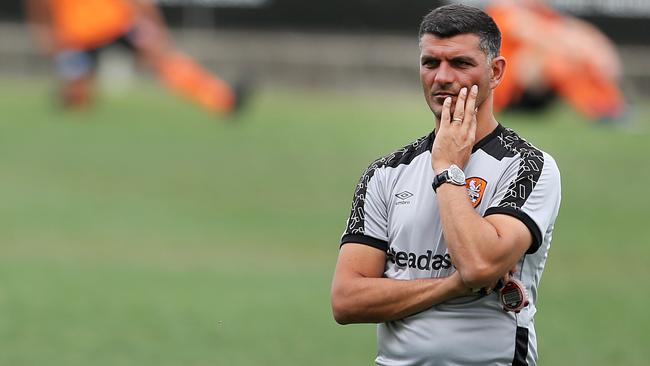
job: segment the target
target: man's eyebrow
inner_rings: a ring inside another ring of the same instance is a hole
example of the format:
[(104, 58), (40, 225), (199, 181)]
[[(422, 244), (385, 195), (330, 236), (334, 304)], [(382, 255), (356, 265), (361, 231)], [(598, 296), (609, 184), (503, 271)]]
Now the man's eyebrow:
[(435, 61), (440, 59), (434, 56), (428, 55), (422, 55), (421, 57), (421, 61)]
[(475, 65), (477, 64), (476, 60), (472, 57), (468, 56), (457, 56), (452, 58), (452, 61), (457, 62), (463, 62)]

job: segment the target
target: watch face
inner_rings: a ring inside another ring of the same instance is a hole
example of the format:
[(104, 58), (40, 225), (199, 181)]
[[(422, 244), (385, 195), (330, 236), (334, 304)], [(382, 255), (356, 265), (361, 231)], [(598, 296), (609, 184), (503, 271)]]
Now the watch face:
[(510, 280), (509, 282), (505, 283), (503, 288), (500, 290), (499, 295), (500, 300), (503, 307), (504, 311), (512, 311), (518, 313), (525, 307), (529, 305), (528, 295), (525, 286), (520, 281), (516, 280)]
[(459, 167), (455, 165), (451, 165), (448, 171), (449, 171), (449, 175), (453, 183), (459, 185), (465, 185), (465, 177), (464, 173)]

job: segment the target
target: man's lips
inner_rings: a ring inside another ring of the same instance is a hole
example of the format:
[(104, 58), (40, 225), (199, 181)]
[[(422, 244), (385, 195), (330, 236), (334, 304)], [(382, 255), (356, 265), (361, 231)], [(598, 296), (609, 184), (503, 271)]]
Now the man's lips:
[(457, 97), (457, 94), (450, 93), (446, 92), (440, 92), (438, 93), (434, 93), (431, 95), (435, 98), (445, 98), (450, 97), (454, 98)]
[(458, 95), (458, 92), (448, 91), (436, 91), (432, 92), (432, 95), (439, 96), (445, 95), (446, 96), (454, 96)]

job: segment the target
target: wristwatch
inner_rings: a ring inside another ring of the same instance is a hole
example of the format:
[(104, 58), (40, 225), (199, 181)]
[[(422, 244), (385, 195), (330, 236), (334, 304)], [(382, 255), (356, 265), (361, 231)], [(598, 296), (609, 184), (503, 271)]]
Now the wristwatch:
[(435, 176), (432, 185), (434, 192), (437, 191), (438, 187), (445, 183), (449, 183), (460, 186), (465, 186), (466, 182), (464, 172), (456, 165), (452, 164), (449, 168), (443, 171), (439, 174)]
[(499, 296), (504, 311), (509, 312), (507, 311), (518, 313), (525, 307), (529, 305), (529, 297), (525, 285), (520, 281), (512, 278), (509, 282), (505, 283), (503, 287), (500, 289)]

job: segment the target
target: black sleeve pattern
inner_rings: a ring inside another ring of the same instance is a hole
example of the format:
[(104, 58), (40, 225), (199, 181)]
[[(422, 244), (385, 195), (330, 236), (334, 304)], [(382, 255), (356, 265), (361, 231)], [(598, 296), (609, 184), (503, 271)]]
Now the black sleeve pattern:
[(544, 165), (544, 154), (528, 142), (520, 137), (510, 129), (504, 129), (498, 139), (504, 149), (508, 150), (511, 153), (520, 156), (519, 168), (516, 177), (509, 185), (503, 197), (497, 207), (490, 208), (486, 211), (485, 216), (493, 214), (506, 214), (517, 218), (523, 222), (529, 229), (533, 237), (533, 242), (527, 253), (534, 253), (539, 247), (543, 239), (541, 231), (537, 224), (526, 213), (522, 211), (522, 208), (532, 193), (540, 178)]
[(511, 183), (505, 195), (499, 205), (499, 207), (509, 207), (515, 209), (521, 209), (540, 178), (544, 164), (544, 157), (543, 153), (525, 140), (518, 136), (515, 132), (510, 129), (505, 129), (498, 138), (499, 141), (505, 149), (510, 151), (515, 154), (519, 154), (521, 159), (517, 176)]
[(415, 157), (431, 148), (433, 141), (433, 133), (420, 138), (413, 143), (375, 161), (369, 166), (361, 177), (356, 187), (353, 199), (352, 207), (344, 235), (350, 234), (355, 235), (363, 235), (365, 232), (365, 212), (364, 208), (368, 184), (378, 169), (385, 167), (396, 167), (401, 164), (409, 164)]

